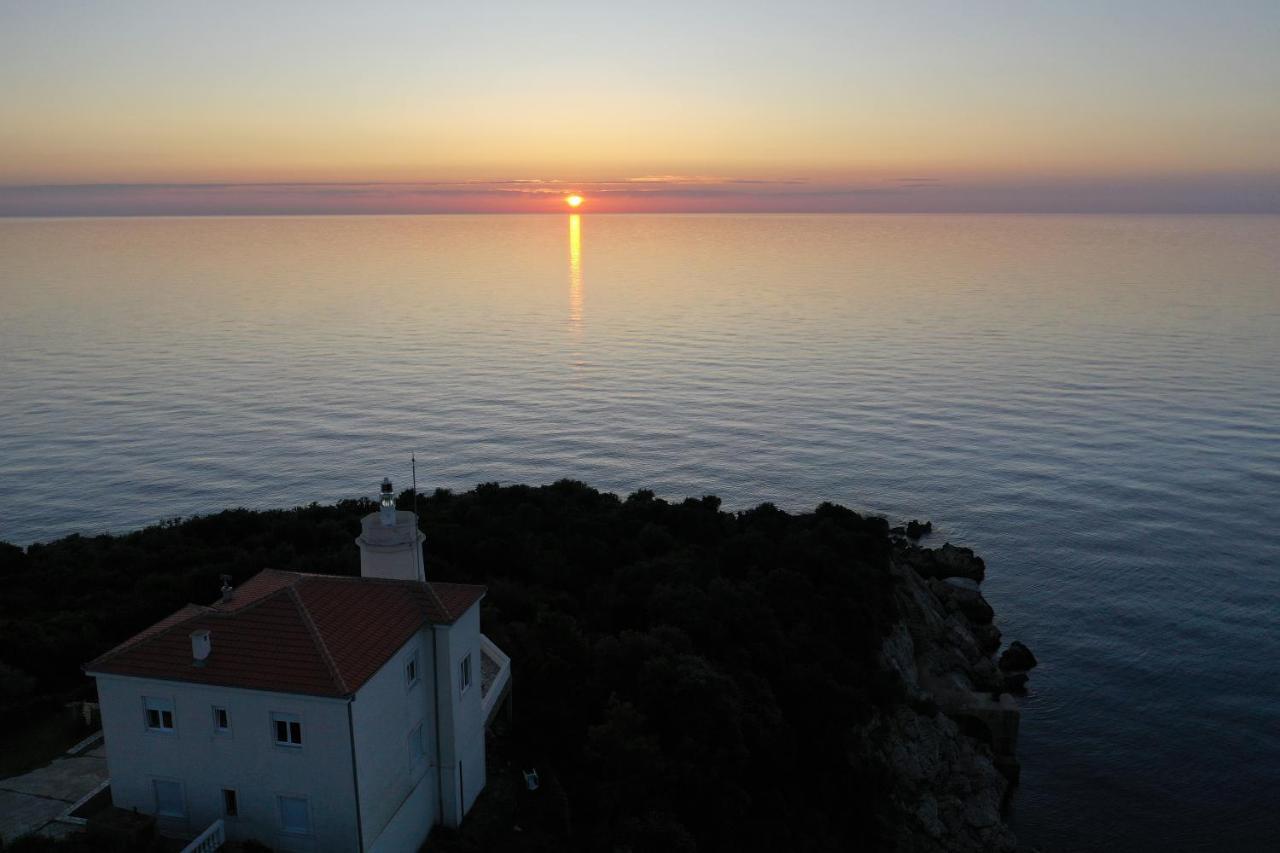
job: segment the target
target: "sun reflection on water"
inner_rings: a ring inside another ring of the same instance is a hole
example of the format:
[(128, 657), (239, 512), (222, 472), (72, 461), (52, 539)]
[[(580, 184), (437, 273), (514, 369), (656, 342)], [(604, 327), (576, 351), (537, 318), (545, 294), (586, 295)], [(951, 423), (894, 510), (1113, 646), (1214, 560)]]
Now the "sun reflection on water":
[(583, 313), (583, 281), (581, 261), (581, 215), (572, 213), (569, 217), (569, 324), (571, 331), (580, 333)]

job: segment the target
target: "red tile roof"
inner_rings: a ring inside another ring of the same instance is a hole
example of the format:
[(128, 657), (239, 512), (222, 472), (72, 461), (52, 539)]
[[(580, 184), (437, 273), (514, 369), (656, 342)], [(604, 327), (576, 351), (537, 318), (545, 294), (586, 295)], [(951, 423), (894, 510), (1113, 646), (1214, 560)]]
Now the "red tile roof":
[[(275, 691), (340, 697), (352, 695), (424, 624), (453, 624), (485, 594), (484, 586), (309, 574), (265, 569), (234, 590), (230, 600), (207, 607), (188, 605), (86, 665), (86, 673), (115, 674)], [(202, 667), (193, 666), (190, 633), (198, 629), (209, 629), (212, 637), (212, 652)]]

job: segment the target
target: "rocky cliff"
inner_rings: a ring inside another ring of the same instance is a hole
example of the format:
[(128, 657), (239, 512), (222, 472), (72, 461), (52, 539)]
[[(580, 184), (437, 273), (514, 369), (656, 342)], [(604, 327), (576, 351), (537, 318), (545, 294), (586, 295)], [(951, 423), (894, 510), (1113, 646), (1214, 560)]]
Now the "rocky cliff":
[(1027, 647), (1015, 641), (997, 663), (994, 657), (1002, 642), (992, 611), (978, 588), (986, 569), (972, 551), (947, 544), (937, 549), (920, 548), (902, 536), (896, 537), (893, 566), (900, 623), (882, 645), (881, 663), (901, 680), (908, 701), (877, 713), (863, 732), (863, 746), (889, 769), (889, 794), (898, 815), (884, 835), (900, 851), (1015, 851), (1018, 842), (1003, 818), (1011, 788), (1017, 782), (1019, 766), (1015, 755), (1020, 714), (1016, 697), (1025, 690), (1026, 671), (1036, 664)]

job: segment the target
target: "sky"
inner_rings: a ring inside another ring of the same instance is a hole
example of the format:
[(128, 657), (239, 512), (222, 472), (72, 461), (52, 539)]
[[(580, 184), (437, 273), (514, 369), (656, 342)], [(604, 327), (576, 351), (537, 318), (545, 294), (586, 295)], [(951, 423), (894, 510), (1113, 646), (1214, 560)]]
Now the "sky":
[(551, 211), (573, 190), (587, 197), (582, 211), (989, 211), (1280, 212), (1280, 2), (1151, 0), (839, 2), (481, 2), (248, 2), (0, 0), (0, 215)]

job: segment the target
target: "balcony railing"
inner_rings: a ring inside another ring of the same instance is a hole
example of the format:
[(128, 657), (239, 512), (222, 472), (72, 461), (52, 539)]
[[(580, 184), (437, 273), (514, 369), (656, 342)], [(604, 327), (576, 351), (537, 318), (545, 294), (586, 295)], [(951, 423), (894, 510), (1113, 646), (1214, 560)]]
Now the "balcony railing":
[(222, 818), (216, 820), (203, 832), (182, 849), (182, 853), (215, 853), (226, 841), (225, 827)]

